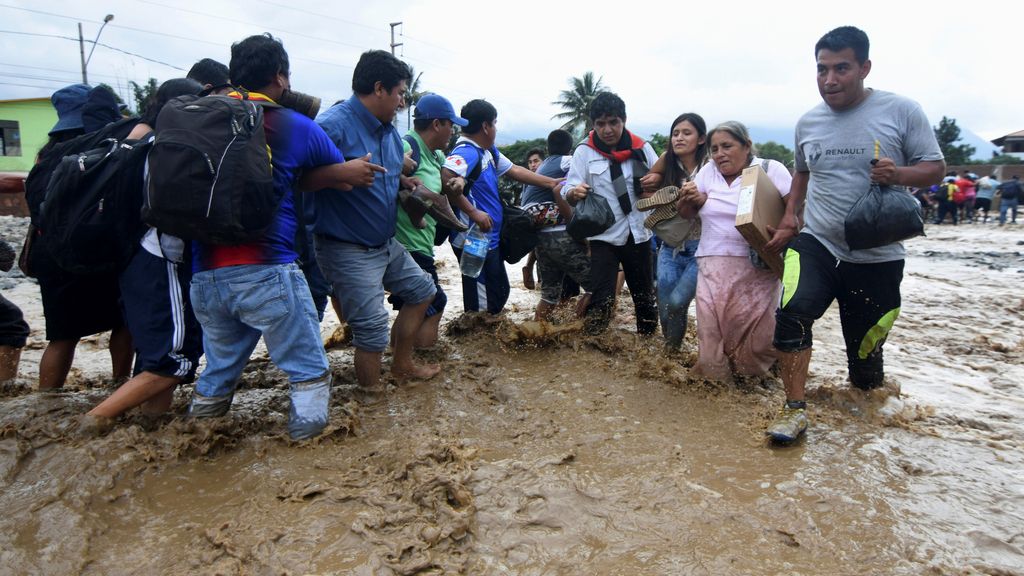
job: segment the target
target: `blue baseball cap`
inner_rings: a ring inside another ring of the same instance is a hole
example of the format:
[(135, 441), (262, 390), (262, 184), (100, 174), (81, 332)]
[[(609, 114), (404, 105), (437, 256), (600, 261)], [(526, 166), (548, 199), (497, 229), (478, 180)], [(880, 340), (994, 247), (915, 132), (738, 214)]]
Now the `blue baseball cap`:
[(468, 125), (469, 121), (456, 115), (453, 107), (450, 101), (439, 95), (435, 94), (426, 94), (420, 98), (415, 107), (413, 117), (417, 119), (442, 119), (449, 120), (459, 126), (464, 127)]
[(59, 132), (68, 130), (83, 129), (82, 110), (87, 101), (91, 87), (86, 84), (73, 84), (58, 90), (51, 95), (51, 102), (58, 114), (58, 121), (50, 131), (49, 135)]

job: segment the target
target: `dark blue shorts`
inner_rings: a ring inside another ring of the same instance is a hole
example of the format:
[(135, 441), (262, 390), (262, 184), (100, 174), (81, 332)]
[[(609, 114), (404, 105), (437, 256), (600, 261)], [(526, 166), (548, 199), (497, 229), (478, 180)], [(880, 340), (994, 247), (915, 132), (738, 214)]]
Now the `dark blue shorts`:
[(125, 320), (131, 334), (136, 354), (134, 374), (146, 371), (164, 376), (181, 378), (185, 382), (193, 382), (202, 350), (202, 331), (193, 311), (189, 295), (189, 287), (192, 275), (190, 263), (175, 264), (163, 258), (156, 256), (140, 248), (120, 276), (120, 283)]

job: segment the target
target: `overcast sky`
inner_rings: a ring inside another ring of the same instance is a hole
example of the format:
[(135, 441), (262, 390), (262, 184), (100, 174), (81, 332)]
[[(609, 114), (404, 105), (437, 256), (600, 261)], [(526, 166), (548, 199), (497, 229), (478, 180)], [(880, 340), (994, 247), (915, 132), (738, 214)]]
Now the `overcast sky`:
[(472, 98), (485, 97), (499, 108), (499, 141), (544, 136), (558, 124), (549, 118), (560, 110), (551, 104), (572, 77), (591, 70), (627, 102), (628, 125), (644, 136), (654, 131), (666, 133), (672, 118), (685, 111), (697, 111), (711, 124), (735, 118), (755, 128), (755, 140), (772, 137), (792, 147), (792, 129), (801, 114), (820, 101), (815, 84), (814, 42), (828, 30), (848, 23), (864, 29), (870, 37), (873, 68), (866, 85), (907, 95), (921, 103), (934, 125), (943, 115), (955, 118), (960, 126), (990, 139), (1024, 128), (1024, 76), (1021, 72), (1024, 2), (939, 3), (862, 0), (846, 2), (745, 2), (576, 2), (562, 1), (476, 2), (379, 0), (328, 2), (301, 0), (207, 0), (200, 2), (161, 0), (91, 0), (87, 2), (0, 0), (0, 99), (47, 96), (57, 87), (81, 80), (78, 41), (17, 33), (77, 37), (77, 22), (83, 22), (87, 53), (106, 13), (115, 15), (98, 41), (136, 56), (98, 45), (88, 67), (90, 83), (107, 82), (127, 95), (126, 81), (180, 77), (197, 60), (207, 56), (228, 63), (230, 42), (267, 30), (282, 39), (291, 58), (293, 88), (320, 96), (326, 105), (351, 94), (351, 71), (361, 52), (371, 48), (390, 49), (390, 22), (403, 22), (396, 30), (397, 53), (422, 74), (421, 88), (447, 96), (458, 108)]

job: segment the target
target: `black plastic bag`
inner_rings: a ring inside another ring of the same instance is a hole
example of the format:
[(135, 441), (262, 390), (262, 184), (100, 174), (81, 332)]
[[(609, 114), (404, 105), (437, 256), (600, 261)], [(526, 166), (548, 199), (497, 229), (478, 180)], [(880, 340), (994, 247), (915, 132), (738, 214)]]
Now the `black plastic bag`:
[(509, 264), (515, 264), (535, 248), (539, 240), (537, 231), (534, 226), (533, 217), (523, 209), (513, 205), (503, 204), (502, 227), (499, 239), (499, 246), (502, 259)]
[(605, 199), (593, 192), (591, 193), (577, 203), (574, 209), (572, 217), (566, 227), (567, 231), (572, 238), (580, 242), (604, 232), (614, 224), (615, 220), (614, 214)]
[(925, 234), (920, 202), (904, 189), (885, 186), (872, 183), (870, 189), (852, 208), (845, 221), (845, 238), (851, 250), (862, 250), (883, 246)]

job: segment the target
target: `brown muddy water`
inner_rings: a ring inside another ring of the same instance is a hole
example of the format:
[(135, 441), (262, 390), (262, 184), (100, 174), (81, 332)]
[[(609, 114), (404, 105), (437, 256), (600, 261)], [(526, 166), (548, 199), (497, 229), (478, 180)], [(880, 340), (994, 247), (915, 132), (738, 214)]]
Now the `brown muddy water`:
[[(63, 394), (31, 393), (41, 334), (35, 331), (18, 380), (0, 390), (0, 573), (5, 574), (775, 574), (1024, 574), (1024, 245), (1024, 230), (965, 227), (929, 227), (929, 238), (910, 241), (903, 310), (886, 348), (888, 385), (871, 395), (849, 390), (835, 309), (818, 325), (810, 385), (811, 427), (804, 442), (775, 449), (763, 441), (763, 430), (783, 399), (779, 382), (706, 383), (687, 377), (695, 352), (692, 332), (683, 355), (664, 357), (658, 341), (641, 341), (631, 334), (628, 306), (620, 307), (620, 328), (595, 340), (568, 330), (543, 333), (462, 317), (452, 255), (444, 269), (452, 306), (442, 346), (424, 357), (444, 363), (444, 377), (369, 397), (355, 391), (350, 348), (330, 351), (336, 382), (330, 433), (301, 445), (286, 440), (287, 393), (282, 374), (257, 354), (228, 417), (200, 423), (181, 418), (191, 387), (178, 391), (174, 415), (152, 420), (132, 415), (101, 436), (78, 430), (78, 417), (106, 393), (101, 338), (82, 343), (84, 366)], [(508, 267), (516, 288), (508, 318), (521, 324), (538, 296), (519, 286), (518, 267)], [(31, 284), (4, 293), (32, 313)]]

